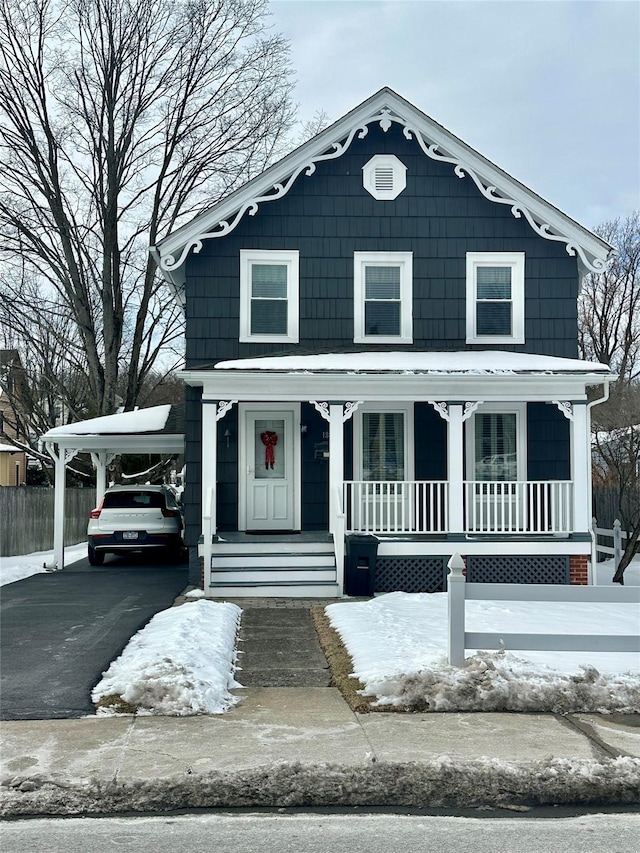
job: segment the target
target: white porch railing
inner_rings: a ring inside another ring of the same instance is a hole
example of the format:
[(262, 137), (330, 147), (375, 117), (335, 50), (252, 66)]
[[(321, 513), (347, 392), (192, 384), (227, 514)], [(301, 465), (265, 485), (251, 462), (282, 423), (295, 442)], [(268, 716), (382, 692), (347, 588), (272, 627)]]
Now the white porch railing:
[(391, 533), (446, 533), (448, 529), (448, 483), (444, 481), (388, 481), (384, 482), (362, 481), (345, 482), (345, 504), (347, 519), (347, 529), (352, 532)]
[[(452, 532), (510, 534), (567, 534), (573, 531), (573, 484), (569, 481), (493, 481), (489, 482), (467, 481), (463, 485), (464, 513), (464, 530)], [(445, 481), (349, 481), (344, 483), (344, 505), (348, 531), (387, 534), (407, 533), (422, 534), (442, 534), (450, 532), (448, 512), (449, 483)]]
[(573, 484), (569, 481), (468, 481), (464, 483), (465, 499), (465, 533), (493, 533), (569, 534), (573, 528)]

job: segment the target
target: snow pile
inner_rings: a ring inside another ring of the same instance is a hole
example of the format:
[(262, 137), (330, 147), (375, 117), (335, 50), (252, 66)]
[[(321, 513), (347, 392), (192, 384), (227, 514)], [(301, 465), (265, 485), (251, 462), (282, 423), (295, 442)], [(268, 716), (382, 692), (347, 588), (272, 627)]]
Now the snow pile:
[[(53, 562), (53, 550), (37, 552), (25, 555), (6, 557), (0, 557), (0, 586), (12, 583), (23, 579), (35, 574), (46, 572), (45, 565)], [(87, 557), (87, 544), (84, 542), (79, 544), (65, 548), (64, 557), (65, 566)]]
[[(116, 696), (138, 709), (139, 714), (183, 716), (222, 713), (239, 700), (228, 691), (241, 686), (234, 680), (236, 635), (242, 610), (234, 604), (205, 601), (197, 601), (161, 612), (132, 638), (120, 657), (112, 663), (92, 693), (92, 700), (96, 704), (105, 697)], [(114, 714), (114, 708), (100, 707), (97, 714)]]
[[(506, 711), (555, 712), (602, 711), (627, 713), (640, 711), (640, 660), (633, 653), (553, 652), (469, 652), (464, 668), (450, 667), (447, 662), (447, 597), (445, 593), (427, 594), (391, 593), (365, 602), (337, 603), (325, 608), (332, 625), (338, 631), (354, 664), (353, 676), (363, 682), (363, 695), (376, 697), (376, 705), (435, 711)], [(487, 632), (636, 634), (640, 626), (640, 610), (637, 605), (590, 604), (468, 601), (466, 627), (467, 631)]]

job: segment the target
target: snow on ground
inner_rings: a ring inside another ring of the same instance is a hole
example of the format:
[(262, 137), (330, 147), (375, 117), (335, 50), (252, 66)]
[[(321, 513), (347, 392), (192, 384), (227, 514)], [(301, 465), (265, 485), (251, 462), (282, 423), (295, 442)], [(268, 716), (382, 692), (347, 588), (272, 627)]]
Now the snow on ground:
[[(447, 595), (392, 593), (364, 602), (336, 603), (325, 608), (333, 627), (338, 631), (354, 663), (354, 676), (364, 684), (363, 695), (376, 697), (377, 704), (445, 711), (610, 711), (631, 712), (640, 710), (640, 660), (638, 654), (624, 653), (468, 651), (464, 668), (449, 667), (446, 660)], [(640, 605), (468, 601), (466, 612), (466, 630), (479, 632), (637, 634), (640, 629)], [(626, 572), (626, 585), (640, 585), (640, 557)], [(610, 583), (612, 569), (599, 565), (599, 584)]]
[[(0, 586), (18, 581), (37, 573), (46, 572), (45, 565), (53, 561), (53, 550), (37, 552), (26, 555), (6, 557), (0, 557)], [(87, 557), (87, 546), (86, 541), (76, 545), (65, 548), (65, 566)]]
[[(640, 662), (637, 655), (612, 653), (470, 652), (464, 669), (446, 666), (446, 595), (392, 593), (364, 602), (347, 601), (330, 605), (326, 610), (354, 661), (354, 673), (365, 685), (364, 693), (377, 697), (378, 704), (435, 710), (608, 711), (640, 711)], [(241, 610), (234, 605), (202, 601), (202, 590), (192, 591), (189, 603), (157, 614), (144, 629), (136, 634), (93, 691), (94, 702), (103, 696), (118, 695), (148, 714), (182, 715), (223, 712), (238, 700), (229, 691), (237, 686), (235, 642)], [(635, 634), (640, 630), (640, 609), (633, 605), (584, 605), (508, 602), (468, 602), (467, 630), (479, 631)], [(43, 564), (53, 557), (51, 551), (0, 560), (0, 584), (11, 583), (43, 570)], [(626, 586), (640, 586), (640, 555), (624, 574)], [(87, 546), (83, 543), (64, 550), (67, 565), (85, 556)], [(598, 585), (611, 585), (612, 562), (598, 564)]]
[[(201, 600), (158, 613), (147, 625), (131, 639), (120, 657), (112, 663), (92, 693), (92, 701), (97, 704), (102, 697), (118, 696), (137, 708), (140, 714), (180, 716), (222, 713), (239, 700), (228, 691), (241, 686), (234, 680), (236, 634), (242, 610), (235, 605)], [(99, 715), (115, 713), (110, 708), (99, 708)]]

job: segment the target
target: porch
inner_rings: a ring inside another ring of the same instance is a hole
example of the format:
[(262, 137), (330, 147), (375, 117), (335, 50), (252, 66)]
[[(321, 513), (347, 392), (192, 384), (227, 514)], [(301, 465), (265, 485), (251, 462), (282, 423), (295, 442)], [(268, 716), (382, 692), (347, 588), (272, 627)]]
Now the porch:
[[(383, 557), (440, 561), (455, 551), (480, 559), (495, 556), (513, 561), (553, 557), (565, 562), (590, 553), (590, 405), (586, 397), (586, 384), (602, 384), (608, 376), (605, 367), (520, 353), (460, 353), (376, 353), (344, 354), (339, 368), (310, 356), (256, 359), (218, 364), (211, 370), (184, 372), (188, 383), (202, 386), (202, 536), (200, 552), (207, 573), (214, 570), (217, 536), (223, 539), (226, 531), (272, 533), (294, 531), (331, 537), (337, 594), (344, 592), (345, 539), (353, 532), (377, 535)], [(303, 554), (290, 543), (283, 549), (304, 564)], [(490, 368), (494, 357), (504, 367)]]

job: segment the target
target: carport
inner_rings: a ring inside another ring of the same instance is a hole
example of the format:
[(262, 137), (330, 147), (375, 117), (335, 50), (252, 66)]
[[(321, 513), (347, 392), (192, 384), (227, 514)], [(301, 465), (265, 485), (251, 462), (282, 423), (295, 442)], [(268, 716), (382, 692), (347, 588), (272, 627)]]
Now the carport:
[(184, 454), (184, 410), (183, 406), (163, 405), (95, 418), (51, 429), (41, 436), (41, 442), (55, 463), (54, 538), (53, 562), (46, 567), (60, 571), (64, 566), (65, 489), (67, 466), (79, 452), (89, 453), (96, 471), (96, 498), (98, 503), (106, 489), (106, 474), (108, 466), (116, 456), (127, 454)]

